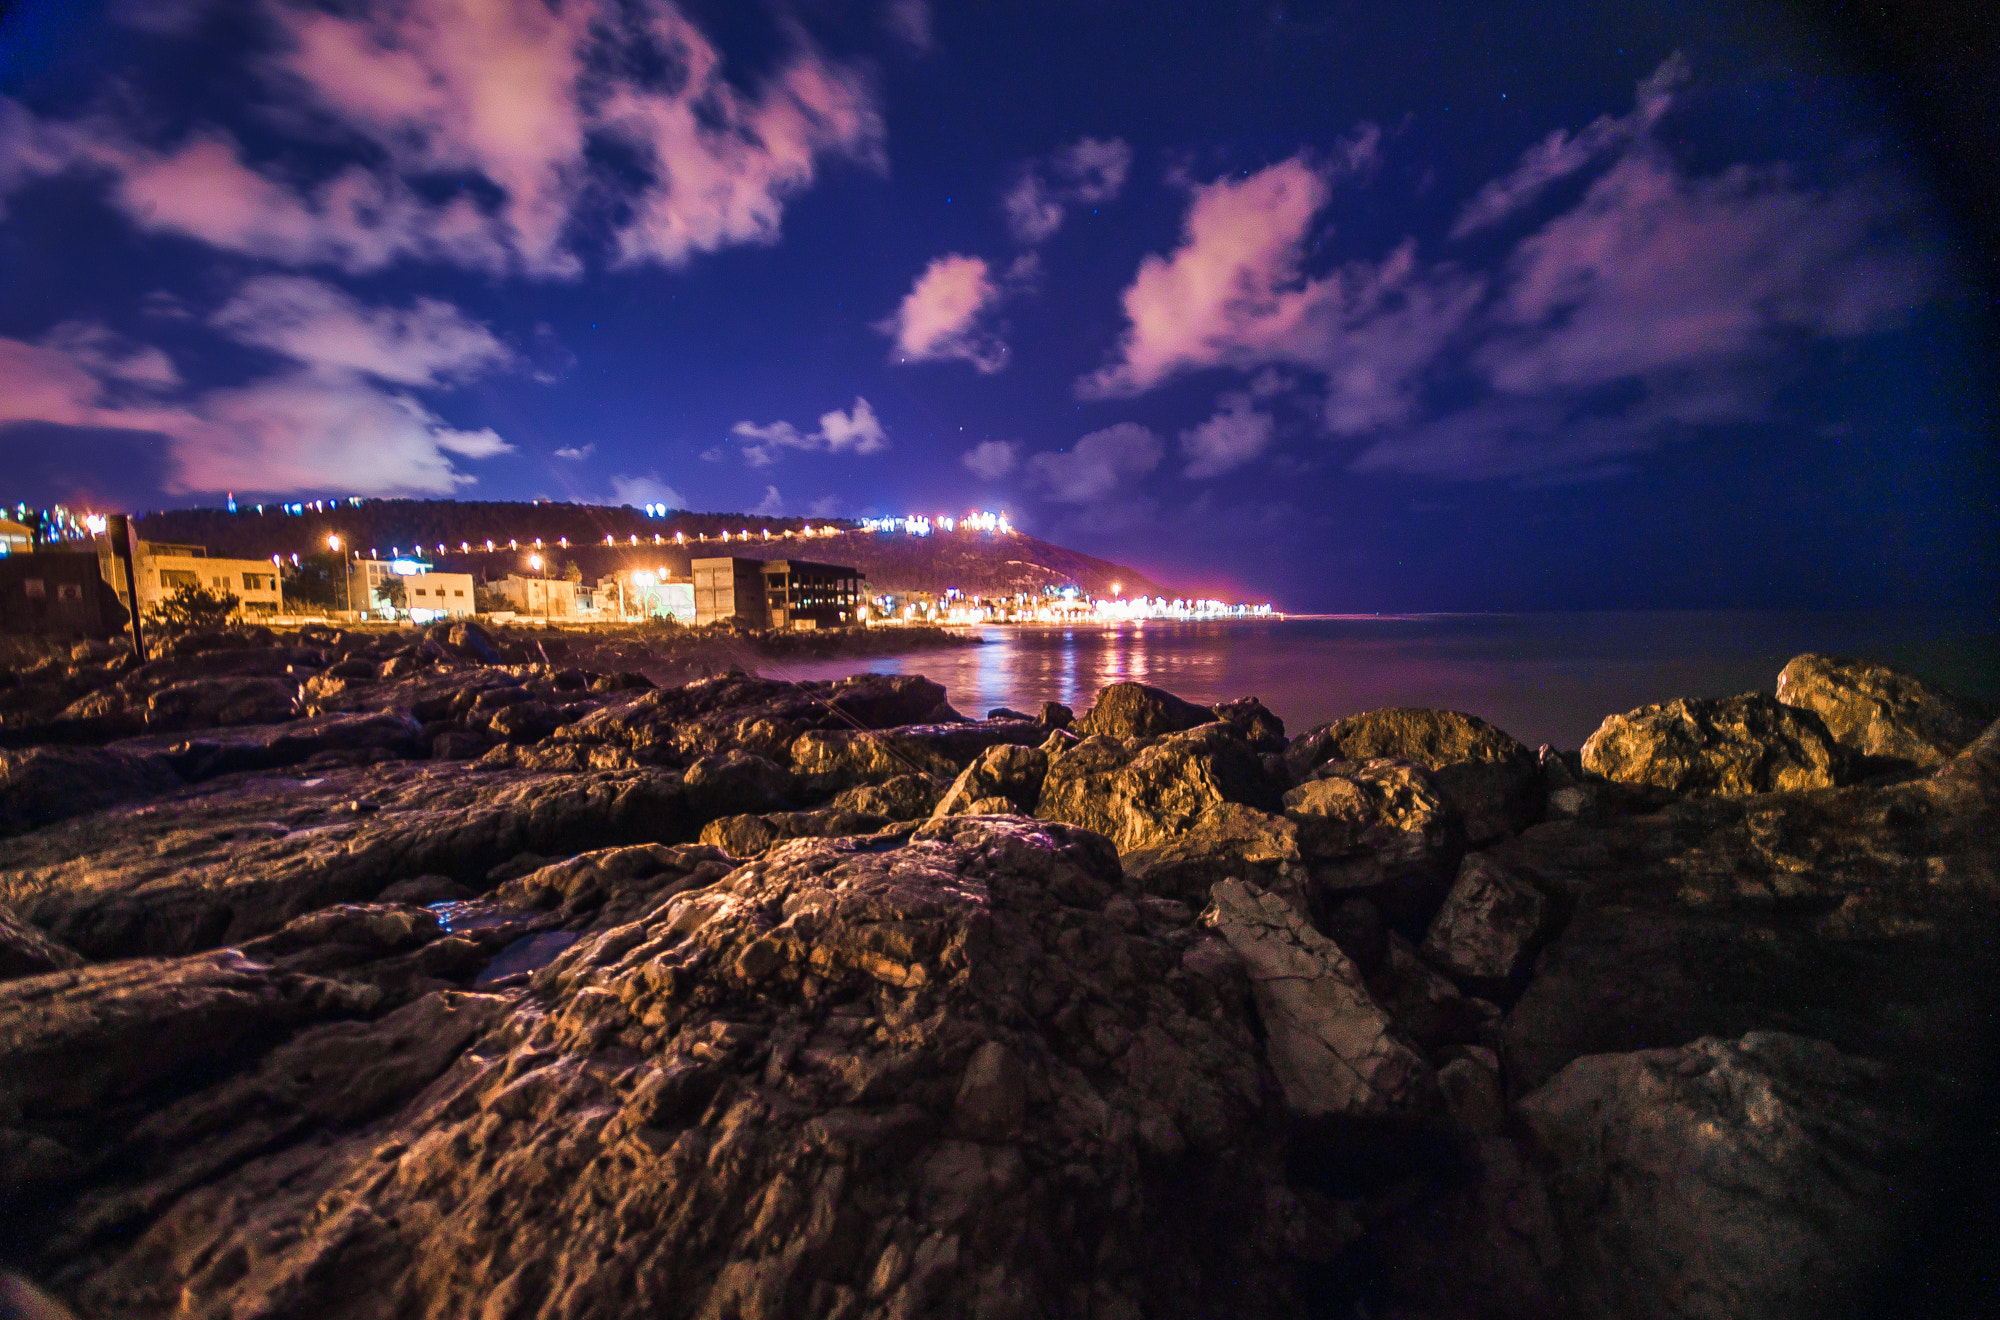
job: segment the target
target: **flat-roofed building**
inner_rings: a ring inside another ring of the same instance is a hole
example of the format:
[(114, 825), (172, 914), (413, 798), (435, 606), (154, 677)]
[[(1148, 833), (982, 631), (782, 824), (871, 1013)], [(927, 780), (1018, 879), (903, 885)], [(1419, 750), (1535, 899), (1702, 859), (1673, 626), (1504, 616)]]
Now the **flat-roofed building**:
[(731, 620), (745, 627), (787, 629), (834, 627), (856, 622), (861, 601), (860, 573), (855, 568), (797, 560), (763, 560), (744, 558), (693, 559), (695, 622), (700, 625)]
[(31, 553), (33, 549), (33, 530), (27, 526), (12, 520), (0, 519), (0, 556)]
[(562, 579), (527, 577), (511, 574), (490, 585), (490, 590), (505, 599), (521, 616), (550, 619), (573, 619), (579, 616), (578, 584)]
[[(414, 559), (357, 559), (349, 562), (349, 587), (353, 610), (393, 619), (399, 609), (420, 623), (448, 617), (470, 617), (475, 611), (474, 585), (471, 574), (433, 572), (427, 563)], [(400, 584), (400, 602), (394, 601), (392, 584)]]
[(127, 617), (109, 583), (104, 580), (95, 557), (87, 551), (13, 552), (0, 557), (0, 633), (71, 638), (106, 638), (124, 629)]
[[(181, 586), (190, 585), (237, 597), (243, 615), (273, 615), (282, 611), (282, 591), (277, 564), (263, 560), (247, 560), (210, 557), (204, 546), (140, 541), (133, 565), (141, 613), (157, 608)], [(97, 561), (102, 578), (113, 587), (121, 604), (127, 605), (123, 568), (113, 556), (109, 542), (101, 536), (97, 540)]]

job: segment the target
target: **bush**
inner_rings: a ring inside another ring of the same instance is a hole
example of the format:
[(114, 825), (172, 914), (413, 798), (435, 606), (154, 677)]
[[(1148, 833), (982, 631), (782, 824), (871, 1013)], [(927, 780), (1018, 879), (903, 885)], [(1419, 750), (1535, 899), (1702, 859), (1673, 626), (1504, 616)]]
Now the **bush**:
[(239, 614), (241, 599), (227, 591), (210, 589), (197, 584), (183, 584), (147, 614), (146, 625), (162, 634), (172, 636), (224, 627)]

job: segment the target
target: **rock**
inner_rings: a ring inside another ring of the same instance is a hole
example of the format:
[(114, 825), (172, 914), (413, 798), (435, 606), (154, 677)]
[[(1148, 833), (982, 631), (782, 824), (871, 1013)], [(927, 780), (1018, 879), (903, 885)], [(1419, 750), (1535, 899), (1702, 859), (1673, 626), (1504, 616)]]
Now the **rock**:
[(1277, 805), (1259, 759), (1228, 724), (1214, 722), (1146, 743), (1092, 735), (1052, 762), (1035, 814), (1045, 819), (1062, 820), (1106, 835), (1124, 852), (1160, 846), (1191, 828), (1207, 807), (1228, 801), (1266, 809)]
[(4, 910), (0, 910), (0, 980), (34, 976), (81, 966), (82, 960), (79, 955), (33, 926), (20, 922)]
[(783, 767), (762, 757), (733, 749), (725, 753), (700, 757), (689, 767), (684, 781), (690, 805), (700, 815), (710, 817), (767, 811), (785, 806), (796, 791), (796, 778)]
[(0, 749), (0, 837), (19, 834), (121, 801), (156, 795), (180, 786), (181, 780), (165, 759), (155, 754), (108, 748), (36, 747), (18, 751)]
[(1507, 1110), (1497, 1059), (1490, 1050), (1473, 1046), (1469, 1052), (1459, 1054), (1438, 1070), (1439, 1088), (1454, 1128), (1462, 1135), (1473, 1138), (1488, 1138), (1500, 1135), (1506, 1126)]
[(1766, 694), (1755, 693), (1713, 700), (1680, 699), (1608, 717), (1583, 745), (1581, 762), (1586, 770), (1614, 781), (1655, 786), (1679, 793), (1738, 795), (1832, 787), (1838, 781), (1844, 756), (1816, 714), (1782, 704)]
[(1789, 660), (1777, 679), (1776, 701), (1818, 715), (1835, 741), (1851, 752), (1894, 768), (1929, 769), (1942, 764), (1979, 736), (1992, 717), (1980, 704), (1881, 665), (1854, 659), (1807, 654)]
[(184, 953), (264, 935), (320, 907), (371, 900), (390, 884), (417, 876), (442, 875), (480, 889), (489, 870), (522, 852), (562, 856), (619, 843), (690, 842), (699, 829), (676, 774), (654, 771), (545, 774), (502, 771), (468, 774), (452, 763), (390, 762), (371, 767), (226, 779), (178, 792), (151, 806), (118, 807), (0, 843), (0, 902), (91, 959)]
[(1260, 753), (1283, 753), (1288, 746), (1282, 720), (1267, 709), (1256, 697), (1246, 697), (1230, 702), (1221, 703), (1212, 708), (1215, 717), (1235, 726), (1252, 748)]
[(1003, 744), (988, 748), (959, 775), (935, 808), (934, 815), (975, 814), (974, 804), (997, 797), (1003, 801), (1000, 811), (1031, 812), (1039, 798), (1048, 767), (1046, 754), (1037, 747)]
[(440, 638), (438, 627), (434, 626), (431, 634), (449, 653), (487, 665), (501, 664), (501, 657), (490, 633), (479, 625), (469, 621), (459, 621), (446, 626)]
[(837, 793), (829, 806), (833, 809), (883, 817), (886, 821), (905, 821), (922, 819), (931, 815), (940, 797), (939, 785), (926, 776), (910, 774), (893, 777), (878, 784), (866, 784)]
[(467, 886), (442, 875), (425, 875), (397, 882), (384, 888), (377, 897), (379, 902), (424, 905), (474, 898), (475, 891)]
[(1545, 793), (1545, 818), (1552, 820), (1571, 820), (1587, 818), (1596, 814), (1601, 802), (1598, 787), (1605, 781), (1587, 782), (1581, 771), (1580, 757), (1572, 765), (1571, 756), (1544, 744), (1536, 751)]
[(1035, 746), (1047, 735), (1039, 724), (1014, 721), (985, 721), (907, 726), (863, 732), (841, 730), (803, 733), (788, 749), (795, 770), (827, 787), (848, 788), (914, 774), (930, 777), (946, 787), (987, 748), (1002, 745)]
[(448, 730), (435, 735), (431, 745), (433, 759), (442, 761), (475, 759), (484, 755), (491, 747), (490, 740), (477, 734), (456, 730)]
[(1056, 702), (1044, 702), (1041, 708), (1039, 722), (1046, 728), (1051, 730), (1068, 729), (1074, 721), (1074, 714), (1070, 707)]
[(1096, 735), (1122, 739), (1156, 737), (1195, 728), (1218, 718), (1214, 712), (1181, 699), (1161, 689), (1134, 682), (1111, 684), (1099, 692), (1095, 706), (1073, 725), (1076, 732), (1086, 737)]
[(1536, 757), (1524, 745), (1478, 717), (1458, 712), (1410, 708), (1386, 708), (1353, 716), (1300, 736), (1285, 752), (1295, 779), (1305, 780), (1318, 765), (1330, 760), (1364, 761), (1383, 757), (1415, 762), (1434, 771), (1442, 794), (1461, 814), (1467, 839), (1474, 845), (1521, 831), (1541, 817), (1542, 795)]
[(1500, 1017), (1500, 1008), (1485, 999), (1463, 996), (1456, 985), (1432, 966), (1396, 931), (1386, 933), (1384, 954), (1365, 980), (1370, 992), (1403, 1036), (1431, 1050), (1446, 1045), (1476, 1044), (1492, 1039)]
[(701, 830), (700, 842), (720, 849), (735, 858), (753, 857), (785, 839), (873, 834), (891, 823), (885, 817), (834, 807), (815, 811), (736, 815), (713, 820)]
[(494, 736), (508, 743), (518, 745), (538, 742), (556, 729), (561, 722), (551, 708), (537, 699), (510, 704), (496, 711), (485, 721), (486, 727)]
[(1293, 1115), (1310, 1118), (1377, 1115), (1422, 1104), (1430, 1079), (1428, 1067), (1415, 1051), (1395, 1037), (1389, 1016), (1374, 1002), (1352, 963), (1283, 899), (1230, 879), (1216, 884), (1205, 922), (1220, 933), (1246, 964), (1265, 1031), (1265, 1050)]
[(1313, 861), (1313, 880), (1329, 889), (1366, 888), (1399, 881), (1430, 896), (1416, 900), (1420, 907), (1436, 903), (1463, 849), (1462, 821), (1445, 796), (1441, 783), (1429, 770), (1413, 762), (1380, 758), (1361, 762), (1335, 761), (1322, 764), (1308, 781), (1286, 792), (1281, 802), (1286, 816), (1297, 825), (1300, 852)]
[[(1099, 909), (1121, 890), (1115, 859), (1101, 841), (1058, 824), (955, 816), (886, 851), (827, 841), (796, 843), (626, 925), (582, 938), (534, 976), (523, 1000), (476, 1034), (400, 1026), (415, 1041), (447, 1037), (424, 1061), (447, 1060), (428, 1091), (379, 1106), (366, 1128), (345, 1108), (313, 1131), (280, 1124), (265, 1146), (218, 1165), (196, 1190), (160, 1195), (78, 1267), (77, 1235), (40, 1232), (74, 1221), (73, 1190), (55, 1189), (33, 1206), (31, 1254), (84, 1314), (278, 1314), (329, 1320), (362, 1298), (374, 1314), (500, 1314), (558, 1297), (567, 1315), (1235, 1315), (1257, 1320), (1298, 1314), (1300, 1262), (1331, 1259), (1353, 1230), (1330, 1202), (1284, 1189), (1281, 1134), (1263, 1107), (1266, 1082), (1248, 1024), (1165, 941), (1129, 931)], [(248, 1241), (259, 1245), (246, 1267), (214, 1264)]]
[(1467, 855), (1440, 911), (1432, 921), (1421, 948), (1425, 955), (1447, 971), (1470, 981), (1502, 986), (1523, 974), (1552, 915), (1542, 893), (1526, 880), (1510, 874), (1484, 854)]
[(1126, 854), (1123, 860), (1127, 874), (1145, 892), (1204, 907), (1214, 884), (1226, 879), (1248, 880), (1266, 891), (1280, 893), (1303, 909), (1307, 901), (1307, 869), (1298, 845), (1298, 827), (1294, 822), (1235, 802), (1209, 804), (1184, 832), (1163, 843)]
[(736, 859), (715, 848), (701, 845), (669, 847), (657, 843), (596, 850), (538, 868), (499, 884), (491, 896), (497, 904), (524, 909), (554, 909), (554, 925), (569, 931), (606, 930), (635, 920), (670, 897), (711, 884), (737, 867)]
[(121, 740), (106, 749), (160, 759), (185, 781), (196, 782), (249, 770), (269, 770), (295, 765), (329, 753), (383, 752), (388, 756), (415, 756), (423, 754), (422, 728), (407, 713), (395, 712), (327, 714), (280, 725), (264, 725), (207, 731), (192, 739), (168, 734)]
[(1579, 1058), (1515, 1107), (1533, 1136), (1567, 1246), (1562, 1273), (1575, 1315), (1586, 1317), (1709, 1317), (1748, 1320), (1861, 1313), (1900, 1229), (1904, 1172), (1922, 1137), (1875, 1063), (1843, 1054), (1821, 1040), (1762, 1030), (1731, 1041), (1706, 1036), (1684, 1047)]

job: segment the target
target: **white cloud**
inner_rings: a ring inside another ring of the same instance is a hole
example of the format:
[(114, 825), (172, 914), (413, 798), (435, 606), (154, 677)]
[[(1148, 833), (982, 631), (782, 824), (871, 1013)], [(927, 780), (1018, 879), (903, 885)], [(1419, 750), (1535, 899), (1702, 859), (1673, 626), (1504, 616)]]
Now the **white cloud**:
[[(285, 39), (282, 50), (256, 67), (282, 114), (273, 122), (303, 124), (316, 145), (345, 132), (369, 143), (371, 161), (306, 174), (246, 160), (237, 142), (216, 128), (202, 125), (176, 144), (159, 144), (150, 129), (104, 119), (40, 126), (16, 107), (0, 109), (0, 194), (34, 176), (74, 167), (110, 176), (113, 199), (137, 225), (288, 265), (329, 263), (354, 273), (413, 258), (552, 278), (580, 273), (575, 220), (581, 213), (623, 215), (612, 238), (619, 261), (673, 265), (730, 245), (776, 242), (785, 204), (835, 158), (881, 165), (883, 129), (872, 91), (860, 72), (825, 58), (801, 38), (782, 65), (756, 84), (726, 76), (717, 48), (668, 0), (366, 0), (334, 10), (267, 0), (262, 14)], [(465, 174), (479, 175), (497, 190), (498, 202), (486, 211), (465, 196), (435, 205), (411, 189), (414, 180)], [(594, 169), (589, 152), (597, 142), (616, 143), (638, 160), (643, 178)], [(650, 61), (676, 70), (671, 80), (633, 72)]]
[(731, 434), (741, 442), (745, 459), (751, 466), (762, 467), (777, 463), (784, 448), (865, 456), (881, 452), (890, 446), (886, 431), (866, 399), (857, 396), (850, 411), (844, 413), (837, 409), (822, 414), (816, 431), (803, 433), (788, 421), (759, 425), (745, 420), (731, 427)]
[(982, 480), (993, 481), (1007, 475), (1017, 466), (1019, 446), (1011, 441), (989, 440), (980, 443), (960, 457), (962, 464)]
[(784, 509), (782, 497), (776, 485), (767, 485), (763, 496), (759, 503), (751, 508), (748, 512), (769, 517), (783, 516)]
[(1131, 161), (1130, 146), (1121, 139), (1083, 138), (1050, 154), (1048, 158), (1023, 165), (1015, 182), (1002, 197), (1002, 212), (1016, 241), (1033, 246), (1047, 240), (1062, 226), (1068, 204), (1092, 205), (1117, 198), (1127, 178)]
[(1165, 451), (1159, 437), (1145, 427), (1128, 421), (1086, 435), (1065, 450), (1035, 454), (1027, 460), (1026, 470), (1048, 498), (1060, 503), (1092, 504), (1117, 491), (1125, 482), (1148, 474), (1157, 467)]
[(1672, 106), (1675, 92), (1690, 76), (1689, 64), (1677, 51), (1637, 85), (1634, 110), (1626, 116), (1601, 116), (1574, 136), (1560, 127), (1524, 152), (1514, 171), (1487, 183), (1463, 209), (1450, 234), (1456, 239), (1498, 222), (1527, 205), (1550, 184), (1572, 174), (1647, 133)]
[(1269, 413), (1256, 410), (1249, 394), (1231, 393), (1218, 400), (1218, 410), (1206, 420), (1180, 434), (1180, 449), (1189, 462), (1184, 472), (1187, 477), (1197, 479), (1219, 475), (1254, 460), (1269, 447), (1275, 432), (1275, 420)]
[(662, 503), (674, 508), (686, 508), (686, 502), (682, 494), (662, 480), (655, 471), (642, 476), (617, 475), (611, 478), (611, 503), (639, 508), (649, 503)]
[(420, 297), (406, 310), (366, 307), (347, 293), (309, 278), (265, 275), (246, 282), (209, 322), (238, 341), (282, 353), (315, 368), (358, 372), (397, 384), (424, 386), (463, 382), (512, 362), (514, 355), (486, 328), (447, 303)]
[(930, 261), (894, 314), (875, 326), (894, 340), (893, 362), (961, 360), (969, 362), (982, 374), (1001, 371), (1008, 359), (1008, 347), (997, 335), (979, 323), (1002, 297), (985, 260), (951, 253)]
[[(595, 450), (595, 442), (577, 446), (564, 446), (553, 451), (554, 457), (572, 461), (581, 461), (587, 459)], [(641, 504), (651, 502), (642, 500)]]
[(1314, 278), (1303, 273), (1305, 246), (1315, 217), (1330, 199), (1332, 172), (1297, 156), (1242, 178), (1227, 177), (1195, 189), (1180, 246), (1171, 257), (1147, 256), (1122, 299), (1129, 323), (1115, 361), (1077, 383), (1080, 395), (1099, 398), (1139, 394), (1178, 374), (1215, 367), (1249, 370), (1272, 363), (1307, 368), (1326, 378), (1326, 426), (1337, 433), (1355, 433), (1405, 418), (1415, 406), (1419, 374), (1475, 311), (1484, 283), (1448, 268), (1420, 266), (1410, 240), (1377, 262), (1354, 262)]
[(845, 503), (839, 496), (827, 495), (811, 501), (807, 507), (807, 512), (810, 517), (826, 518), (837, 517)]

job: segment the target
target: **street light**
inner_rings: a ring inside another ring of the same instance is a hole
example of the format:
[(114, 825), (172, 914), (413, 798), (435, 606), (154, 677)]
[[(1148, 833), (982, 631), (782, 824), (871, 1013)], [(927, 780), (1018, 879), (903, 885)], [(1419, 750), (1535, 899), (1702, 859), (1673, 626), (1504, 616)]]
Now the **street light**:
[[(346, 562), (343, 557), (342, 563), (348, 614), (353, 614), (352, 599), (352, 574), (348, 571)], [(336, 553), (341, 551), (341, 539), (336, 535), (328, 535), (327, 542), (330, 551)]]

